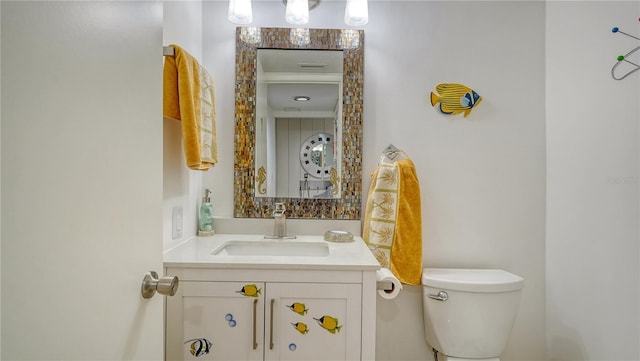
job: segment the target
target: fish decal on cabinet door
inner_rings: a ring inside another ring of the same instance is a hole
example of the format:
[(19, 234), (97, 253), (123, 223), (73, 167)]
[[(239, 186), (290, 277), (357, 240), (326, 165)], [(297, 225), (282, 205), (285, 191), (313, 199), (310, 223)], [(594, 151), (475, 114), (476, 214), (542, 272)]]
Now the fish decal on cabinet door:
[(248, 297), (258, 297), (261, 293), (261, 288), (258, 288), (255, 284), (251, 284), (249, 285), (245, 285), (240, 291), (236, 291), (236, 292)]
[(294, 312), (300, 315), (304, 315), (307, 313), (308, 309), (304, 303), (300, 303), (296, 302), (291, 305), (288, 305), (286, 306)]
[(190, 352), (193, 356), (198, 357), (209, 354), (212, 348), (212, 342), (204, 338), (195, 339), (189, 340), (183, 343), (186, 344), (191, 343), (189, 347)]
[(338, 319), (330, 316), (324, 315), (324, 316), (318, 319), (319, 318), (312, 318), (317, 321), (320, 326), (333, 334), (337, 333), (335, 332), (340, 332), (340, 329), (344, 326), (342, 325), (338, 325), (339, 322)]
[(295, 323), (292, 323), (292, 324), (297, 331), (298, 331), (303, 335), (308, 333), (309, 331), (308, 327), (305, 323), (299, 322)]
[(461, 84), (447, 83), (443, 83), (436, 86), (436, 93), (431, 91), (430, 100), (432, 106), (436, 106), (437, 103), (440, 103), (440, 111), (444, 114), (456, 115), (464, 112), (464, 117), (468, 116), (473, 108), (479, 104), (482, 100), (482, 98), (478, 93), (466, 86)]

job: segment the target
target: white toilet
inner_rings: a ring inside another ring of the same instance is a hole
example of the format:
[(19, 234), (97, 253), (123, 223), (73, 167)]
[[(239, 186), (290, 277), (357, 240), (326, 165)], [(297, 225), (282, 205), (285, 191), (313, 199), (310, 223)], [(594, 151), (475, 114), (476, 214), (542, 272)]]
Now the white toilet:
[(516, 316), (524, 283), (523, 278), (502, 270), (492, 269), (447, 269), (425, 268), (422, 275), (423, 293), (423, 310), (426, 342), (433, 348), (438, 361), (470, 360), (497, 361), (507, 342)]

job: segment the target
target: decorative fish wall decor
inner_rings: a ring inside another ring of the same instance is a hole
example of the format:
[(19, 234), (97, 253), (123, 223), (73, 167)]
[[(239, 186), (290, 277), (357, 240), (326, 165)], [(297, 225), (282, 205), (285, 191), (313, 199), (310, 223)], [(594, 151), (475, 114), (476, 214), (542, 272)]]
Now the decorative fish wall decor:
[(482, 97), (476, 92), (465, 85), (452, 83), (441, 83), (436, 86), (436, 93), (431, 91), (430, 100), (432, 106), (436, 106), (436, 104), (440, 103), (440, 111), (444, 114), (456, 115), (464, 112), (464, 117), (468, 116), (473, 108), (479, 104), (482, 100)]

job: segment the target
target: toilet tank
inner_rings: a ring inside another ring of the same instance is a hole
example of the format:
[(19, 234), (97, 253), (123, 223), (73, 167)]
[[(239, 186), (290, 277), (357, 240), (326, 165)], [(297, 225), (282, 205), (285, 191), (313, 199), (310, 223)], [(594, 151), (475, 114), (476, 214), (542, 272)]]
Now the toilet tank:
[(499, 357), (505, 347), (516, 316), (524, 283), (523, 278), (502, 270), (492, 269), (440, 269), (428, 268), (423, 270), (423, 308), (425, 327), (425, 337), (428, 344), (444, 355), (463, 358), (488, 358)]

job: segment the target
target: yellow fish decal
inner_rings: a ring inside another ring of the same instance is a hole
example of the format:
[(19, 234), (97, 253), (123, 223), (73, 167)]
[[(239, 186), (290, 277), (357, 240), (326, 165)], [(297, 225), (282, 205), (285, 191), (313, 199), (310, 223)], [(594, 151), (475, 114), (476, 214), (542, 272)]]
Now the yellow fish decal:
[(209, 353), (211, 351), (212, 343), (208, 340), (204, 338), (194, 339), (184, 342), (184, 344), (191, 342), (190, 347), (190, 352), (193, 356), (198, 357), (202, 356)]
[(240, 291), (236, 291), (236, 292), (249, 297), (258, 297), (261, 293), (261, 288), (258, 288), (255, 284), (251, 284), (249, 285), (245, 285)]
[(464, 112), (464, 117), (468, 116), (473, 108), (479, 104), (482, 100), (481, 96), (473, 90), (466, 86), (461, 84), (445, 83), (436, 85), (436, 91), (438, 94), (431, 92), (430, 100), (433, 107), (438, 103), (440, 103), (440, 111), (445, 114), (457, 115)]
[(339, 323), (338, 319), (330, 316), (326, 315), (318, 319), (314, 318), (318, 323), (321, 327), (334, 334), (337, 332), (340, 332), (340, 330), (343, 326), (337, 324)]
[(305, 323), (299, 322), (295, 323), (292, 323), (292, 324), (296, 330), (300, 332), (302, 334), (307, 334), (309, 331), (308, 327)]
[(299, 314), (300, 315), (304, 315), (307, 313), (308, 309), (307, 309), (305, 304), (303, 303), (294, 303), (291, 305), (286, 306), (291, 309), (294, 312)]

